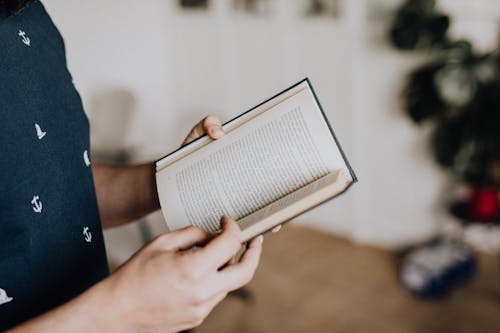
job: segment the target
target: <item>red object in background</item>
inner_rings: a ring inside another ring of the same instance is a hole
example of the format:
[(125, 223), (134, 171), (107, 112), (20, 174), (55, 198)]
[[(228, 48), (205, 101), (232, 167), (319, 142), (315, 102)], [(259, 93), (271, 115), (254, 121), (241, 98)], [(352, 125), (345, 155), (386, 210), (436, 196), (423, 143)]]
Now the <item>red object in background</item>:
[(474, 187), (472, 190), (470, 200), (471, 210), (474, 218), (480, 221), (493, 221), (499, 216), (500, 210), (500, 206), (499, 193), (498, 189), (492, 187), (488, 188), (481, 188)]

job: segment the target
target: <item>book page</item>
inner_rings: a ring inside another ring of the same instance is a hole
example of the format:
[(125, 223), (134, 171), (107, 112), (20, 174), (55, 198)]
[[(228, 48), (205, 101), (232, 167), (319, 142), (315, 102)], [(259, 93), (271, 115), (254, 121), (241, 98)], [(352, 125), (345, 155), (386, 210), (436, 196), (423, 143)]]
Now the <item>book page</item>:
[[(308, 88), (309, 86), (308, 82), (302, 80), (302, 82), (290, 88), (253, 108), (234, 118), (223, 124), (224, 131), (228, 133), (232, 132), (243, 124), (254, 118), (260, 114), (267, 111), (283, 101), (292, 97), (303, 90)], [(171, 153), (159, 160), (156, 164), (157, 171), (159, 171), (166, 166), (190, 154), (214, 141), (205, 135)]]
[(220, 218), (227, 214), (237, 221), (338, 169), (347, 169), (344, 161), (310, 90), (306, 88), (231, 132), (222, 139), (213, 142), (161, 169), (157, 174), (157, 180), (160, 199), (167, 224), (172, 231), (191, 224), (212, 232), (218, 231)]
[(349, 174), (349, 170), (341, 169), (325, 176), (274, 202), (254, 213), (245, 217), (238, 221), (239, 225), (243, 232), (243, 241), (246, 241), (256, 236), (269, 230), (275, 226), (284, 222), (298, 215), (339, 194), (345, 190), (353, 180)]

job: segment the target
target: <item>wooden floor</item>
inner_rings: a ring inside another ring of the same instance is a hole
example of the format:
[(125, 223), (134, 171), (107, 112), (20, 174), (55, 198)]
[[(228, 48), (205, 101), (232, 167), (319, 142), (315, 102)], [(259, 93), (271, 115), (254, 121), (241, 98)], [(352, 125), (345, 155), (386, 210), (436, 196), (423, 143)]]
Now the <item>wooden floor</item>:
[(400, 287), (397, 280), (397, 260), (394, 254), (380, 250), (352, 245), (347, 241), (307, 229), (288, 225), (279, 234), (266, 236), (261, 264), (252, 283), (248, 287), (252, 294), (252, 299), (244, 301), (234, 297), (227, 298), (212, 313), (202, 326), (196, 329), (195, 333), (224, 332), (250, 333), (315, 332), (423, 333), (500, 332), (500, 280), (496, 258), (489, 256), (481, 256), (479, 271), (473, 281), (462, 287), (445, 300), (432, 302), (417, 300)]

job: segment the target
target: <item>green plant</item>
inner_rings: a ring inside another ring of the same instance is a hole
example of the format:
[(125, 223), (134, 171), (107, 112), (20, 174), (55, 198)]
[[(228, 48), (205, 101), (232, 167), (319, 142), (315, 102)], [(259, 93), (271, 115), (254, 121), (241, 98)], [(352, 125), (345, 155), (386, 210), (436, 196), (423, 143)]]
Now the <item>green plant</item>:
[(500, 81), (495, 54), (476, 54), (470, 42), (464, 40), (452, 41), (447, 34), (449, 17), (437, 11), (433, 0), (408, 0), (397, 12), (390, 34), (390, 39), (395, 47), (405, 50), (428, 50), (432, 60), (410, 74), (408, 83), (404, 90), (405, 106), (406, 112), (416, 123), (431, 122), (435, 124), (431, 142), (435, 159), (442, 166), (450, 170), (460, 179), (478, 187), (493, 187), (500, 188)]

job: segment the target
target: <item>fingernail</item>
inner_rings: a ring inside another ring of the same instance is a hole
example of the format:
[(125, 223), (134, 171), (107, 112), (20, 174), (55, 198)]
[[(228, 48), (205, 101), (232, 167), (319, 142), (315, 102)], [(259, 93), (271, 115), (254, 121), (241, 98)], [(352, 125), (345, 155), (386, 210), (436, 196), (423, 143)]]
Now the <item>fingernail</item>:
[(258, 241), (262, 244), (264, 240), (264, 239), (263, 235), (259, 235), (257, 238)]
[(224, 136), (225, 134), (222, 130), (221, 128), (215, 128), (211, 130), (212, 134), (213, 137), (216, 138), (220, 138)]

